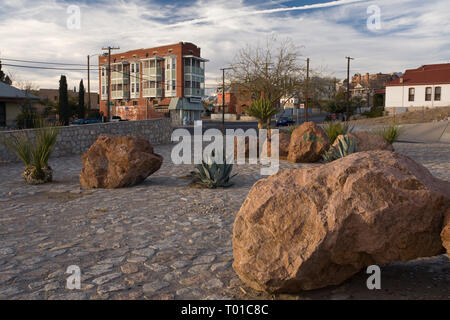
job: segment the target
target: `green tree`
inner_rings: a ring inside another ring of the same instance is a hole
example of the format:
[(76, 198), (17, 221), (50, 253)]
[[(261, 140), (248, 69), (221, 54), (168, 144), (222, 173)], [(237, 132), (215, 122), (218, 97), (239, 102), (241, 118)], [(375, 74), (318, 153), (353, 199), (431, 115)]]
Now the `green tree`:
[(62, 125), (68, 125), (71, 114), (71, 111), (69, 105), (67, 87), (67, 81), (65, 76), (63, 75), (62, 74), (60, 79), (59, 86), (59, 100), (58, 105), (59, 121), (60, 121)]
[(83, 84), (83, 80), (81, 80), (79, 86), (78, 101), (77, 116), (80, 120), (81, 119), (85, 117), (85, 112), (86, 112), (84, 103), (85, 89)]
[(251, 106), (246, 109), (246, 113), (251, 116), (255, 117), (258, 121), (258, 128), (263, 129), (270, 128), (270, 122), (272, 117), (276, 115), (279, 109), (273, 105), (269, 99), (262, 98), (253, 102)]
[(11, 85), (12, 83), (12, 81), (9, 76), (5, 74), (2, 70), (2, 65), (0, 60), (0, 82), (7, 83), (5, 84)]

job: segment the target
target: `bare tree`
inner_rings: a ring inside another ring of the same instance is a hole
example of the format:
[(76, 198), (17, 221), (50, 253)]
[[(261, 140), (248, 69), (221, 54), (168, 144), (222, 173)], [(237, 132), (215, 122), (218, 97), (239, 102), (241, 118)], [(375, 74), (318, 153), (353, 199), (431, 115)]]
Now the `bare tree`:
[(13, 85), (18, 88), (27, 92), (31, 93), (39, 91), (39, 86), (28, 80), (16, 80), (18, 81), (13, 81)]
[(301, 92), (302, 92), (306, 73), (304, 60), (301, 56), (299, 47), (294, 44), (292, 40), (288, 38), (280, 41), (274, 36), (267, 38), (264, 45), (258, 44), (255, 46), (248, 45), (240, 50), (237, 54), (232, 64), (231, 81), (246, 89), (250, 93), (253, 100), (255, 100), (263, 97), (270, 100), (274, 105), (279, 106), (280, 97), (292, 97)]

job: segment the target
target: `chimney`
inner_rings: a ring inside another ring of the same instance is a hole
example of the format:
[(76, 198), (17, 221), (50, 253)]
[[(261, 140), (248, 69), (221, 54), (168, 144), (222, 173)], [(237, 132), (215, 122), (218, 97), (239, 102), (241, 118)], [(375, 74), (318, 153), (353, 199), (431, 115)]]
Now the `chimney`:
[(403, 84), (404, 79), (405, 78), (401, 77), (399, 79), (400, 84)]

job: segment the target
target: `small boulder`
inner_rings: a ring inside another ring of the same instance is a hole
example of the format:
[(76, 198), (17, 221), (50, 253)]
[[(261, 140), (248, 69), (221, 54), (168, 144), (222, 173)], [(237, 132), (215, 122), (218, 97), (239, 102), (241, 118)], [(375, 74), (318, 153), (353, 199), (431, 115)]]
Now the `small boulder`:
[(420, 257), (442, 254), (443, 249), (440, 235), (444, 213), (450, 205), (450, 183), (433, 177), (427, 169), (406, 156), (387, 151), (368, 151), (355, 153), (319, 167), (281, 170), (277, 173), (255, 183), (237, 215), (234, 223), (233, 238), (234, 269), (242, 280), (254, 289), (269, 292), (296, 292), (340, 284), (369, 265), (411, 260)]
[(441, 234), (442, 243), (447, 252), (447, 255), (450, 259), (450, 209), (449, 207), (445, 215), (443, 223), (443, 228)]
[(308, 163), (315, 162), (321, 159), (323, 153), (327, 151), (330, 145), (329, 139), (324, 130), (313, 122), (305, 122), (294, 130), (290, 138), (289, 150), (287, 159), (291, 162), (304, 163)]
[(393, 146), (387, 142), (384, 138), (377, 134), (372, 133), (365, 131), (357, 131), (355, 132), (351, 132), (345, 135), (339, 135), (333, 144), (333, 147), (337, 145), (339, 140), (343, 138), (344, 136), (348, 136), (355, 139), (357, 153), (358, 152), (376, 150), (383, 150), (394, 151)]
[(138, 184), (145, 180), (147, 177), (155, 172), (161, 167), (163, 159), (160, 155), (154, 153), (153, 148), (149, 141), (145, 139), (132, 136), (120, 136), (104, 135), (99, 137), (94, 143), (82, 156), (83, 167), (79, 177), (82, 188), (117, 188), (126, 187)]

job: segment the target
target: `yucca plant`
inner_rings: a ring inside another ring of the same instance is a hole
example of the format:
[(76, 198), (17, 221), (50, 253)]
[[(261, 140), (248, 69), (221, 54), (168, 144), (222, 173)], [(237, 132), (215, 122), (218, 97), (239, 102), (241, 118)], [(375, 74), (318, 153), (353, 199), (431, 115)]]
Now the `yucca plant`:
[(344, 135), (352, 131), (354, 129), (353, 128), (349, 126), (345, 121), (345, 123), (338, 121), (329, 121), (331, 122), (326, 122), (323, 126), (323, 128), (330, 140), (330, 143), (333, 144), (336, 139), (339, 135)]
[(233, 185), (230, 181), (236, 174), (230, 177), (233, 165), (225, 162), (227, 161), (224, 159), (223, 163), (217, 163), (214, 158), (214, 151), (207, 159), (207, 161), (202, 160), (202, 164), (196, 165), (197, 172), (194, 173), (194, 182), (208, 188), (229, 187)]
[(400, 134), (400, 127), (397, 125), (393, 124), (383, 128), (382, 130), (375, 132), (384, 138), (388, 143), (393, 144), (398, 138)]
[(278, 108), (274, 107), (269, 99), (262, 98), (255, 101), (253, 101), (251, 106), (246, 109), (246, 113), (250, 116), (255, 117), (258, 121), (258, 129), (265, 129), (270, 127), (270, 122), (273, 116), (274, 116), (279, 112)]
[(338, 144), (335, 146), (331, 147), (328, 151), (324, 153), (323, 157), (323, 161), (326, 162), (331, 162), (340, 158), (342, 158), (348, 155), (356, 152), (356, 144), (355, 139), (352, 138), (348, 136), (344, 136), (338, 140)]
[(40, 121), (34, 124), (37, 128), (35, 131), (35, 138), (34, 140), (28, 137), (25, 132), (21, 132), (17, 136), (13, 136), (3, 139), (2, 142), (7, 148), (13, 152), (22, 160), (25, 165), (23, 176), (26, 182), (32, 184), (39, 184), (52, 181), (52, 169), (48, 164), (48, 160), (55, 145), (57, 136), (59, 131), (57, 125), (51, 125)]

